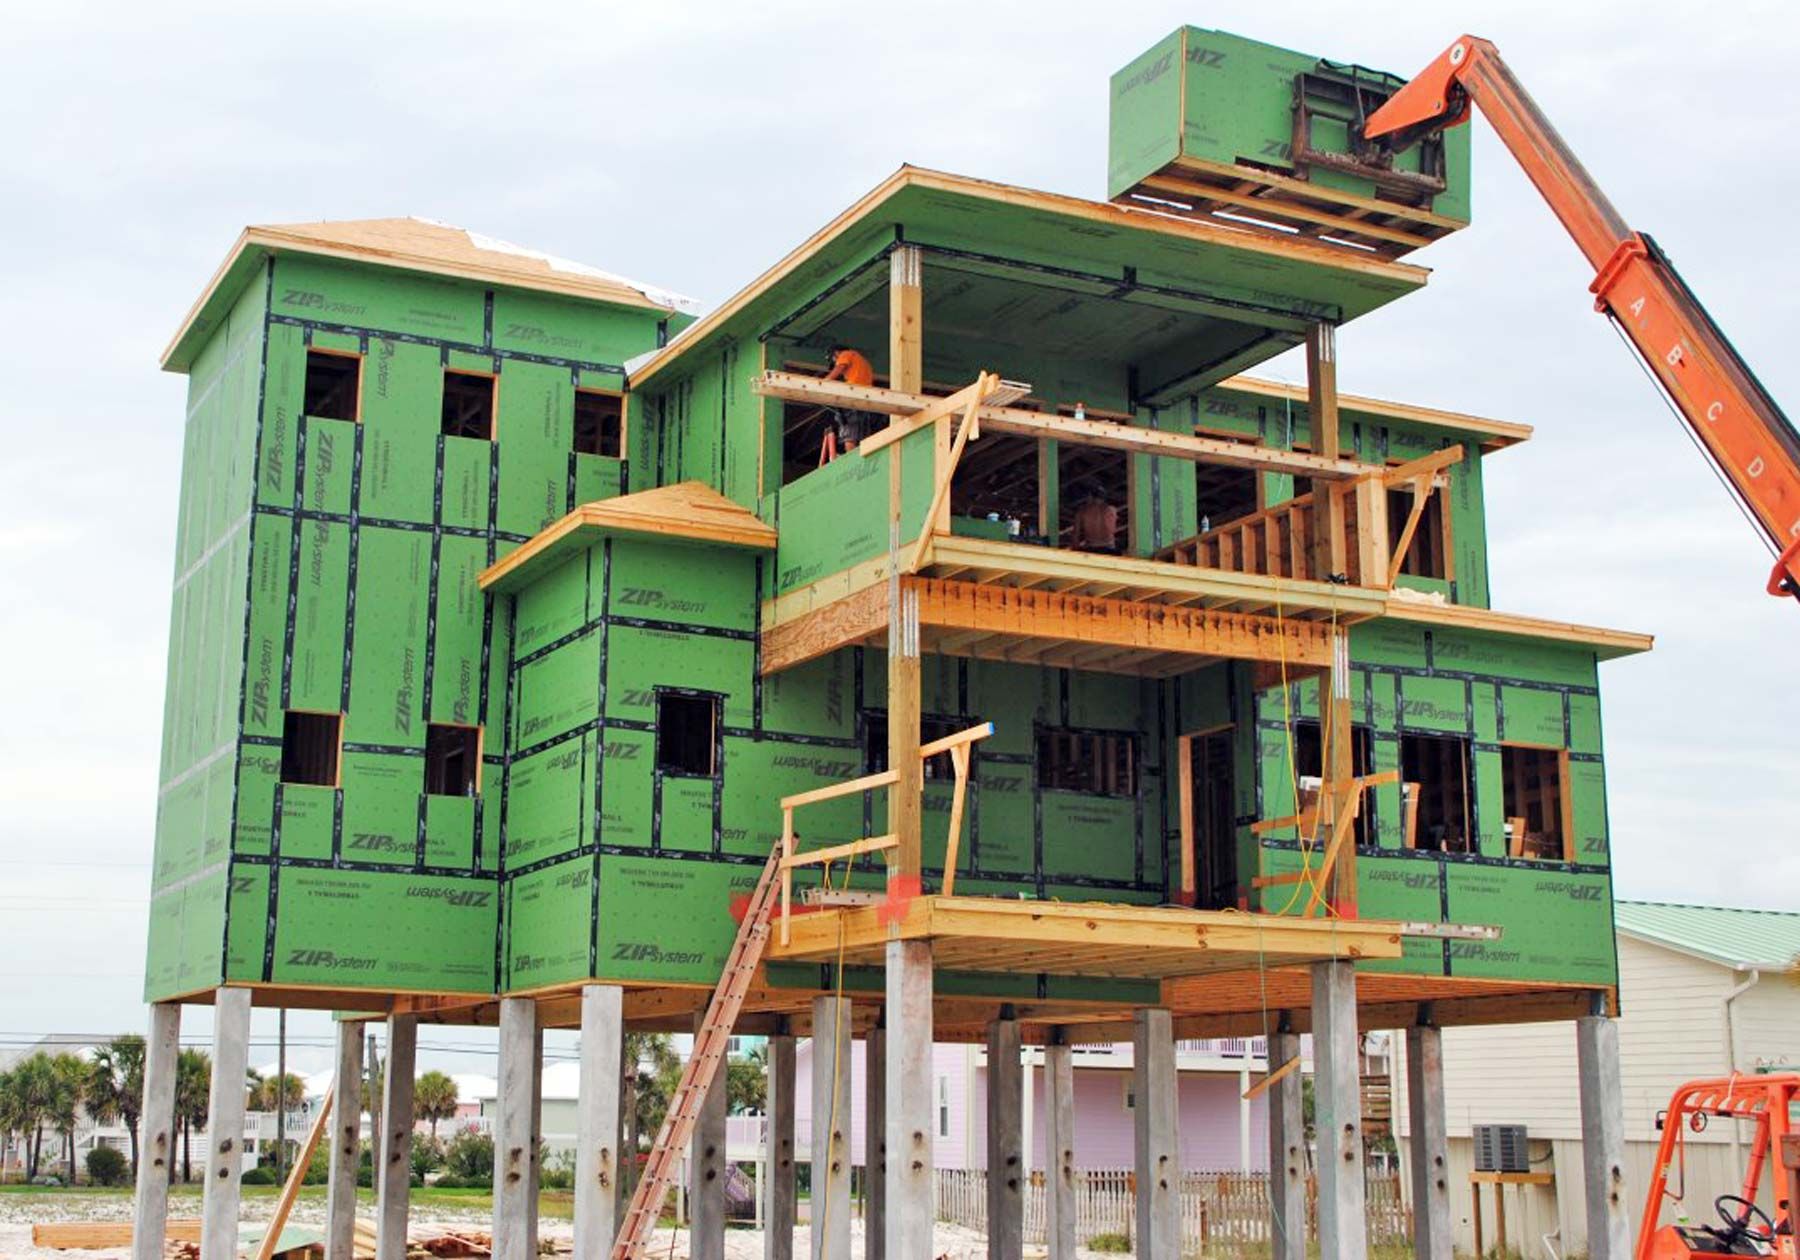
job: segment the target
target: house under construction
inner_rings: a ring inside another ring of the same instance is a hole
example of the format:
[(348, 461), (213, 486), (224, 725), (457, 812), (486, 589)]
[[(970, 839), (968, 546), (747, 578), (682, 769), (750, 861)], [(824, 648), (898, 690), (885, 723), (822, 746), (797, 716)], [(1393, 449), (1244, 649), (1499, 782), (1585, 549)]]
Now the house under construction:
[[(1358, 1028), (1407, 1028), (1415, 1145), (1444, 1140), (1437, 1039), (1444, 1025), (1568, 1019), (1578, 1026), (1585, 1110), (1617, 1112), (1614, 955), (1598, 663), (1649, 648), (1648, 637), (1500, 612), (1490, 605), (1482, 463), (1530, 436), (1528, 425), (1338, 394), (1335, 330), (1426, 284), (1407, 254), (1468, 221), (1467, 129), (1413, 151), (1414, 170), (1372, 166), (1351, 137), (1399, 79), (1190, 27), (1113, 76), (1108, 202), (904, 167), (709, 314), (655, 288), (422, 219), (248, 228), (175, 336), (163, 365), (190, 378), (146, 989), (153, 1010), (138, 1254), (158, 1256), (180, 1005), (217, 1008), (205, 1257), (234, 1256), (238, 1193), (229, 1144), (251, 1005), (356, 1010), (341, 1025), (331, 1247), (349, 1242), (363, 1020), (388, 1022), (384, 1161), (404, 1161), (417, 1023), (499, 1023), (502, 1043), (495, 1255), (534, 1251), (536, 1050), (544, 1027), (580, 1028), (584, 1078), (576, 1202), (577, 1254), (602, 1255), (618, 1230), (621, 1031), (696, 1028), (752, 913), (773, 924), (739, 991), (736, 1028), (771, 1036), (771, 1260), (791, 1249), (793, 1037), (868, 1038), (880, 1155), (871, 1160), (869, 1256), (931, 1256), (931, 1042), (986, 1039), (1001, 1112), (988, 1123), (990, 1254), (1015, 1260), (1020, 1227), (1018, 1083), (1020, 1041), (1048, 1046), (1052, 1258), (1074, 1256), (1066, 1107), (1072, 1043), (1135, 1039), (1139, 1255), (1178, 1254), (1173, 1039), (1266, 1034), (1277, 1070), (1315, 1035), (1320, 1232), (1325, 1255), (1363, 1255)], [(1306, 1231), (1299, 1074), (1274, 1071), (1270, 1084), (1276, 1255), (1297, 1257)], [(723, 1081), (699, 1105), (691, 1161), (695, 1257), (723, 1255)], [(816, 1260), (849, 1256), (849, 1159), (827, 1159), (812, 1180)], [(1450, 1256), (1443, 1166), (1416, 1160), (1413, 1188), (1420, 1256)], [(848, 1053), (817, 1052), (815, 1116), (847, 1115)], [(405, 1176), (381, 1181), (382, 1245), (404, 1252)], [(1605, 1140), (1589, 1140), (1586, 1192), (1596, 1211), (1617, 1211)], [(1244, 374), (1290, 347), (1306, 348), (1304, 388)], [(867, 357), (874, 383), (827, 379), (837, 346)]]

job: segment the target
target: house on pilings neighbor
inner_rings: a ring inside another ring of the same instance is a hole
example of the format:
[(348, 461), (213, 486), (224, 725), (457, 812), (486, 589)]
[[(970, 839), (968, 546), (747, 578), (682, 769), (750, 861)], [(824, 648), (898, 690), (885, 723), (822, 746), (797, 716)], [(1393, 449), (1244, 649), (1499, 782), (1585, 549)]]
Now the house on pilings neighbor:
[[(1186, 29), (1115, 78), (1113, 203), (904, 167), (703, 319), (675, 295), (432, 222), (397, 220), (248, 229), (164, 358), (190, 385), (146, 995), (160, 1009), (215, 999), (375, 1011), (393, 1020), (493, 1022), (507, 1006), (543, 1026), (577, 1026), (597, 985), (629, 1027), (688, 1029), (720, 974), (746, 899), (778, 845), (802, 859), (739, 1026), (788, 1037), (841, 985), (860, 1036), (886, 1007), (890, 1056), (916, 1054), (921, 1009), (936, 1040), (977, 1040), (1001, 1026), (1045, 1042), (1276, 1033), (1305, 1031), (1580, 1018), (1612, 1009), (1616, 980), (1597, 666), (1650, 640), (1491, 607), (1482, 463), (1529, 436), (1529, 426), (1337, 393), (1335, 329), (1423, 286), (1428, 273), (1398, 256), (1466, 221), (1467, 132), (1448, 139), (1435, 167), (1359, 181), (1321, 158), (1314, 178), (1219, 162), (1181, 111), (1218, 107), (1187, 80), (1232, 59), (1231, 37)], [(1303, 57), (1296, 88), (1317, 123), (1372, 82)], [(1309, 380), (1300, 390), (1244, 373), (1303, 345)], [(837, 345), (868, 356), (873, 386), (822, 379)], [(875, 421), (859, 448), (831, 453), (825, 436), (856, 414)], [(1097, 504), (1116, 527), (1111, 547), (1072, 546)], [(1258, 114), (1260, 134), (1285, 135), (1285, 103)], [(1336, 1052), (1319, 1054), (1322, 1096), (1330, 1103)]]

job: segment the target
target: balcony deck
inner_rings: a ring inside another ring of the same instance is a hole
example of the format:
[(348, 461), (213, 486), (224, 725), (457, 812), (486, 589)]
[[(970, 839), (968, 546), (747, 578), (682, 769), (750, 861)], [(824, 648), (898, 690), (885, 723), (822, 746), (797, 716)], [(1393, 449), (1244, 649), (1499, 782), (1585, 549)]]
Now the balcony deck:
[(1332, 959), (1389, 959), (1401, 956), (1402, 927), (1396, 923), (1294, 917), (1148, 906), (1022, 901), (980, 897), (917, 896), (896, 907), (885, 904), (822, 909), (792, 917), (786, 944), (774, 932), (766, 953), (770, 962), (843, 962), (847, 965), (881, 966), (891, 940), (930, 940), (935, 965), (946, 970), (1029, 973), (1144, 979), (1163, 979), (1302, 965)]
[[(1330, 664), (1330, 630), (1383, 615), (1389, 594), (1382, 590), (1211, 569), (1136, 557), (1085, 553), (1017, 543), (938, 534), (930, 540), (917, 576), (902, 577), (902, 586), (918, 604), (921, 649), (929, 653), (1156, 677), (1180, 674), (1225, 658), (1284, 663), (1298, 671)], [(889, 608), (885, 560), (814, 591), (795, 592), (764, 604), (762, 672), (769, 675), (847, 646), (876, 646), (886, 643)]]

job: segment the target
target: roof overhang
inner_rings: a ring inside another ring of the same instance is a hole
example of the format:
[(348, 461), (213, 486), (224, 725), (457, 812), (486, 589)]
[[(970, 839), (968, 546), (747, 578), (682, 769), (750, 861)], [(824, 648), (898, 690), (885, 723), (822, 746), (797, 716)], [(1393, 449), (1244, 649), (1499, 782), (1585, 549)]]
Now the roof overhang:
[(492, 594), (515, 591), (601, 538), (622, 535), (683, 544), (721, 546), (762, 551), (775, 549), (778, 532), (745, 508), (699, 482), (684, 482), (582, 505), (550, 525), (478, 575), (481, 589)]
[(1520, 636), (1589, 648), (1600, 661), (1651, 651), (1655, 641), (1650, 634), (1590, 626), (1414, 597), (1398, 588), (1388, 599), (1384, 615), (1392, 619), (1419, 624), (1506, 636)]
[[(1474, 439), (1484, 452), (1504, 449), (1529, 439), (1535, 433), (1532, 425), (1492, 419), (1464, 413), (1424, 407), (1340, 392), (1338, 399), (1340, 412), (1360, 412), (1383, 420), (1447, 431)], [(1245, 375), (1238, 375), (1221, 382), (1218, 388), (1304, 406), (1307, 400), (1307, 389), (1302, 386)]]
[(185, 372), (253, 278), (261, 273), (269, 258), (279, 254), (301, 254), (459, 279), (481, 284), (534, 291), (646, 311), (676, 314), (675, 308), (654, 300), (628, 283), (590, 269), (561, 268), (547, 256), (479, 238), (460, 229), (424, 220), (376, 220), (360, 222), (245, 227), (164, 351), (159, 362), (166, 371)]
[(1047, 283), (1091, 284), (1096, 280), (1172, 303), (1196, 299), (1254, 317), (1275, 311), (1298, 326), (1320, 318), (1343, 323), (1424, 285), (1429, 272), (1420, 267), (1356, 253), (1299, 237), (1284, 237), (905, 166), (633, 371), (630, 384), (638, 390), (719, 335), (756, 338), (828, 289), (858, 276), (872, 284), (886, 278), (869, 266), (901, 241), (925, 247), (929, 266), (934, 246), (946, 251), (974, 241), (1010, 240)]

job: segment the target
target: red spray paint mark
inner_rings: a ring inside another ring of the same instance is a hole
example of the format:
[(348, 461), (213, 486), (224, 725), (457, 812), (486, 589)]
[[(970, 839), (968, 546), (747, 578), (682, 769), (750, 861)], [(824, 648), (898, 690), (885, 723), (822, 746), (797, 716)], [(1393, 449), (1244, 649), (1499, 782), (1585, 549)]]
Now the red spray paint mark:
[(899, 922), (904, 918), (911, 901), (922, 894), (922, 881), (918, 875), (890, 876), (886, 889), (886, 898), (877, 908), (878, 921), (885, 926), (890, 926)]

